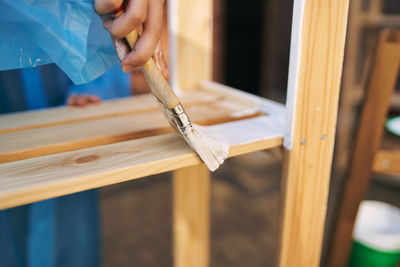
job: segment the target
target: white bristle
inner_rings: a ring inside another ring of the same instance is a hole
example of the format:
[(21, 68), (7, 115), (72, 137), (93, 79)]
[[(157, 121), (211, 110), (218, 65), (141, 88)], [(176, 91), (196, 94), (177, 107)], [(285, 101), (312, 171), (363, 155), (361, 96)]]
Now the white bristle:
[(206, 164), (210, 171), (216, 170), (224, 161), (228, 157), (230, 145), (226, 139), (218, 133), (207, 127), (197, 125), (193, 124), (192, 130), (187, 132), (184, 137), (187, 142), (198, 154), (205, 164)]
[(162, 109), (163, 113), (168, 120), (171, 125), (185, 140), (193, 149), (200, 157), (205, 164), (206, 164), (210, 171), (215, 171), (224, 161), (228, 157), (230, 145), (226, 139), (218, 133), (208, 127), (202, 126), (197, 125), (192, 123), (191, 129), (186, 129), (185, 134), (182, 133), (176, 123), (173, 116), (170, 111), (161, 104)]

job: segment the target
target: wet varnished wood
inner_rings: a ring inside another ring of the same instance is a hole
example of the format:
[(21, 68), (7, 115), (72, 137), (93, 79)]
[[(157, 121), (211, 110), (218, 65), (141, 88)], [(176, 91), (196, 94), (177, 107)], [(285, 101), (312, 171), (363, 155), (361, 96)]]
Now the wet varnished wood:
[[(142, 98), (135, 99), (128, 99), (131, 105), (140, 107), (143, 99), (148, 106), (147, 108), (138, 108), (133, 110), (131, 114), (125, 115), (118, 115), (110, 112), (107, 117), (102, 118), (88, 119), (84, 109), (80, 111), (80, 118), (85, 120), (70, 123), (66, 122), (45, 127), (40, 127), (30, 124), (28, 129), (0, 133), (0, 163), (53, 154), (129, 140), (168, 133), (173, 131), (164, 117), (155, 101), (147, 102), (148, 98)], [(202, 125), (209, 125), (257, 116), (258, 112), (252, 112), (252, 108), (212, 94), (203, 94), (203, 98), (196, 98), (200, 95), (194, 92), (192, 100), (187, 104), (187, 111), (193, 121)], [(42, 125), (53, 117), (61, 109), (51, 109), (40, 113), (40, 117), (36, 119), (38, 124)], [(95, 110), (103, 110), (110, 106), (109, 101), (95, 106)], [(64, 108), (64, 113), (60, 113), (66, 120), (69, 108)], [(250, 113), (237, 114), (247, 109)], [(119, 110), (124, 114), (130, 111)], [(115, 106), (120, 103), (111, 101)], [(8, 117), (3, 116), (3, 122)], [(76, 114), (71, 114), (70, 118)]]

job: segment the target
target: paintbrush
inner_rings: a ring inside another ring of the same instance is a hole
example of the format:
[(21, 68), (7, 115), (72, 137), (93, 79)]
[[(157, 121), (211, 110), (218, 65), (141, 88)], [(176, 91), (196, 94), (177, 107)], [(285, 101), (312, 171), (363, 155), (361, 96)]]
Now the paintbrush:
[[(192, 123), (179, 100), (167, 81), (162, 74), (159, 68), (151, 57), (141, 68), (148, 82), (152, 93), (160, 103), (164, 114), (173, 128), (175, 129), (199, 156), (211, 171), (216, 170), (224, 161), (228, 157), (229, 149), (229, 144), (225, 138), (216, 132), (207, 127), (197, 125)], [(114, 44), (121, 61), (125, 55), (133, 50), (139, 37), (139, 33), (135, 30), (123, 39), (114, 39)], [(124, 11), (124, 5), (114, 11), (114, 16), (119, 17)]]

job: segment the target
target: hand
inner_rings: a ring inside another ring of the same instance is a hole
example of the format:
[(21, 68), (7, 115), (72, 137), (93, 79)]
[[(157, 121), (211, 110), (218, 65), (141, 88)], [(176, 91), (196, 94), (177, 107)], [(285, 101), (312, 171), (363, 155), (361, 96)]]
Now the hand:
[[(115, 38), (122, 38), (128, 35), (129, 33), (143, 25), (143, 31), (141, 36), (135, 45), (135, 49), (126, 56), (121, 62), (125, 70), (130, 70), (138, 66), (142, 65), (150, 59), (156, 48), (162, 32), (163, 20), (163, 0), (130, 0), (127, 5), (124, 13), (116, 19), (104, 22), (104, 26)], [(98, 14), (106, 14), (115, 10), (121, 6), (123, 0), (95, 0), (95, 9)]]
[(100, 98), (98, 96), (94, 95), (85, 94), (81, 95), (75, 94), (71, 94), (67, 100), (67, 104), (68, 106), (83, 107), (89, 104), (97, 103), (101, 102)]

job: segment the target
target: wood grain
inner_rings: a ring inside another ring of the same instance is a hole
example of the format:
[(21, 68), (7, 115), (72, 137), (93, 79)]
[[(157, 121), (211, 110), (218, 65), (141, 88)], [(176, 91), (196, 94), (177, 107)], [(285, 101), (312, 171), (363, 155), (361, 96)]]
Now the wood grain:
[(174, 234), (174, 266), (181, 267), (191, 266), (192, 267), (198, 267), (209, 266), (210, 240), (210, 174), (208, 168), (203, 164), (180, 169), (174, 172), (173, 188), (174, 190), (174, 222), (173, 226)]
[[(348, 0), (329, 1), (305, 0), (303, 20), (301, 25), (300, 62), (297, 84), (293, 141), (293, 150), (285, 150), (284, 168), (282, 184), (280, 222), (280, 232), (278, 256), (278, 266), (284, 267), (289, 266), (319, 266), (321, 253), (332, 159), (340, 84), (348, 8)], [(299, 9), (294, 12), (303, 12), (303, 10)], [(295, 14), (294, 17), (301, 17)]]
[(363, 199), (367, 190), (375, 155), (380, 145), (383, 132), (383, 128), (390, 102), (391, 97), (398, 75), (400, 60), (400, 31), (389, 30), (382, 33), (379, 42), (367, 93), (360, 120), (356, 138), (355, 146), (347, 176), (343, 186), (343, 191), (339, 206), (333, 238), (327, 261), (328, 266), (346, 266), (352, 242), (352, 237), (353, 227), (358, 208), (360, 203)]
[[(213, 5), (212, 0), (172, 0), (169, 16), (172, 20), (171, 27), (172, 36), (170, 36), (171, 44), (171, 59), (173, 88), (182, 90), (195, 89), (201, 80), (212, 80), (212, 23)], [(209, 205), (210, 179), (210, 173), (202, 166), (195, 166), (174, 172), (174, 244), (174, 267), (209, 267), (209, 237), (210, 233), (209, 226), (209, 217), (210, 209)], [(193, 212), (200, 208), (199, 217)]]
[(212, 77), (212, 54), (213, 2), (209, 0), (193, 0), (189, 1), (177, 0), (172, 0), (170, 3), (171, 35), (171, 44), (172, 86), (174, 89), (189, 90), (195, 89), (199, 81), (206, 79), (211, 81)]
[[(157, 106), (155, 106), (150, 102), (149, 108), (144, 108), (128, 115), (112, 116), (98, 119), (94, 119), (39, 128), (34, 128), (12, 132), (0, 133), (0, 163), (24, 159), (101, 145), (151, 136), (171, 132), (172, 129)], [(218, 97), (214, 94), (209, 93), (209, 97), (203, 94), (203, 101), (199, 98), (197, 103), (193, 102), (188, 106), (187, 111), (194, 122), (204, 125), (208, 125), (252, 117), (259, 115), (257, 111), (242, 104), (234, 102), (223, 97)], [(45, 118), (50, 117), (60, 110), (56, 109), (40, 112), (41, 116)], [(95, 107), (100, 109), (103, 106), (108, 107), (110, 103), (106, 102)], [(200, 96), (194, 92), (193, 97)], [(156, 110), (151, 109), (152, 105)], [(4, 121), (7, 116), (3, 116)]]
[[(159, 173), (200, 164), (200, 160), (185, 142), (175, 133), (161, 135), (84, 149), (0, 164), (0, 210), (59, 196), (139, 178)], [(211, 127), (226, 137), (231, 145), (229, 157), (280, 146), (281, 146), (283, 129), (274, 129), (272, 118), (264, 117), (255, 118), (256, 122), (250, 124), (245, 120)], [(252, 136), (236, 135), (232, 134), (232, 128), (246, 128), (257, 134)]]
[[(144, 138), (150, 131), (163, 129), (163, 125), (168, 127), (157, 106), (157, 111), (144, 108), (139, 113), (94, 119), (72, 123), (66, 123), (41, 128), (30, 122), (22, 120), (18, 125), (22, 127), (35, 126), (28, 129), (0, 134), (0, 138), (7, 136), (7, 141), (1, 138), (3, 153), (8, 145), (8, 152), (30, 150), (40, 154), (40, 150), (53, 149), (52, 142), (57, 146), (69, 148), (64, 144), (69, 142), (77, 146), (75, 151), (65, 152), (43, 156), (36, 155), (32, 158), (0, 164), (0, 208), (8, 208), (50, 198), (138, 178), (158, 173), (196, 165), (202, 163), (177, 134), (165, 134)], [(284, 110), (284, 105), (253, 96), (242, 95), (243, 99), (238, 100), (236, 90), (222, 86), (222, 92), (220, 85), (214, 84), (213, 90), (205, 92), (191, 91), (184, 95), (195, 98), (190, 107), (194, 117), (203, 123), (219, 123), (227, 110), (240, 112), (229, 113), (231, 122), (209, 126), (224, 136), (230, 144), (230, 157), (282, 145)], [(38, 112), (30, 118), (36, 123), (49, 122), (48, 116), (57, 114), (63, 118), (69, 118), (57, 109), (50, 109)], [(128, 133), (143, 134), (140, 138), (100, 146), (101, 141), (123, 137), (125, 129)], [(250, 115), (248, 111), (259, 110), (272, 115), (236, 120)], [(26, 118), (22, 112), (14, 115), (21, 119)], [(208, 105), (212, 110), (212, 116), (206, 115)], [(93, 147), (85, 148), (83, 144), (93, 143)], [(107, 106), (109, 101), (95, 107)], [(7, 120), (7, 116), (2, 116), (3, 121)], [(17, 136), (19, 141), (15, 143)], [(41, 134), (48, 137), (43, 138)]]
[(168, 81), (164, 77), (159, 68), (151, 57), (141, 68), (147, 80), (151, 90), (152, 94), (155, 95), (158, 100), (162, 103), (169, 109), (173, 108), (180, 104), (180, 100), (177, 97), (175, 93), (170, 86)]
[[(106, 101), (104, 101), (100, 104), (91, 105), (84, 107), (71, 107), (67, 106), (26, 112), (22, 112), (0, 115), (0, 133), (17, 131), (22, 130), (45, 127), (55, 125), (86, 121), (95, 119), (108, 118), (118, 116), (135, 114), (150, 111), (160, 110), (159, 106), (152, 95), (148, 94), (133, 97), (129, 97)], [(179, 96), (184, 104), (188, 106), (194, 104), (206, 103), (214, 101), (218, 98), (218, 95), (203, 92), (199, 89), (188, 94), (182, 93)]]
[(156, 102), (151, 95), (141, 95), (141, 96), (122, 98), (113, 100), (105, 101), (100, 104), (96, 104), (83, 107), (72, 107), (66, 106), (26, 112), (22, 112), (0, 115), (0, 133), (9, 132), (43, 127), (84, 121), (123, 115), (133, 114), (140, 112), (152, 110), (156, 110), (159, 108)]

